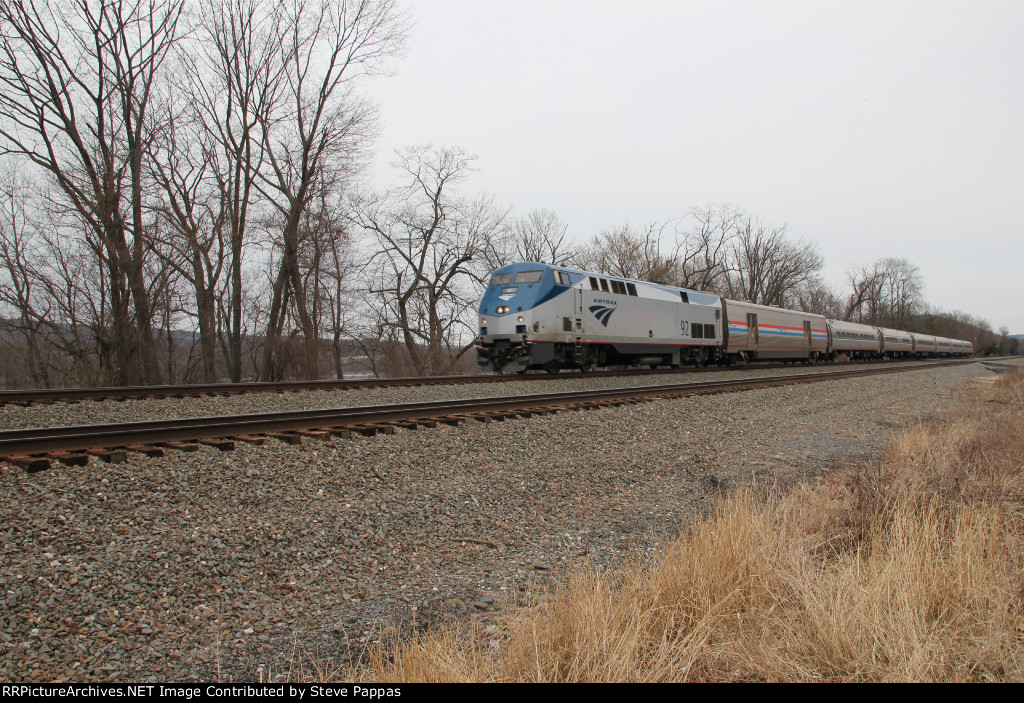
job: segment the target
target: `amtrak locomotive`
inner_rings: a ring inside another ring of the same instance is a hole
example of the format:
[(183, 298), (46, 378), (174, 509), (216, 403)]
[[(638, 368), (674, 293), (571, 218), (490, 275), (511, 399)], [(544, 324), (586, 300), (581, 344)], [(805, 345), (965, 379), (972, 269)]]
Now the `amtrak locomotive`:
[(480, 305), (478, 363), (499, 372), (544, 369), (554, 374), (563, 368), (591, 369), (596, 366), (625, 365), (671, 366), (744, 363), (754, 359), (801, 361), (835, 360), (841, 353), (853, 358), (968, 356), (974, 351), (969, 342), (826, 319), (819, 315), (725, 299), (709, 293), (537, 263), (516, 263), (495, 270)]

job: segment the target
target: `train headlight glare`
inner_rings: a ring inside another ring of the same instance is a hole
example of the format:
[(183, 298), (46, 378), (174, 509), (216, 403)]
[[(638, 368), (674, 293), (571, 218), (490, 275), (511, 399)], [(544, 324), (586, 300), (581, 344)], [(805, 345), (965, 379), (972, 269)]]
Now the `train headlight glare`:
[(524, 322), (524, 317), (520, 315), (517, 319), (518, 322)]
[(481, 325), (486, 325), (487, 323), (487, 319), (485, 318), (481, 318)]

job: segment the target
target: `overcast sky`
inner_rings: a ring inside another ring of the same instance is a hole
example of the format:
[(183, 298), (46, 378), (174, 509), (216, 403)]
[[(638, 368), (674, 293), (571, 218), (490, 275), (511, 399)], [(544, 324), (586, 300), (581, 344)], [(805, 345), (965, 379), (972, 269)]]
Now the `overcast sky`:
[(403, 2), (414, 22), (406, 57), (394, 64), (395, 75), (366, 85), (384, 120), (375, 170), (381, 179), (396, 147), (426, 143), (456, 145), (478, 155), (477, 172), (463, 187), (467, 195), (487, 190), (521, 216), (538, 207), (554, 210), (581, 243), (603, 230), (628, 223), (635, 227), (678, 216), (694, 206), (727, 202), (767, 221), (788, 224), (790, 235), (817, 242), (826, 261), (825, 279), (841, 285), (850, 266), (886, 257), (905, 257), (921, 268), (928, 303), (946, 309), (959, 309), (1024, 334), (1024, 23), (1024, 2), (559, 2), (434, 1)]

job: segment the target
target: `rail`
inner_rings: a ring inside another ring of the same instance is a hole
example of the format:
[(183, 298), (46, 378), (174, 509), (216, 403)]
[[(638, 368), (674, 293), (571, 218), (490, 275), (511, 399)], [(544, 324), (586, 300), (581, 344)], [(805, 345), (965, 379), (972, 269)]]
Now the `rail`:
[(217, 416), (96, 425), (16, 429), (0, 432), (0, 458), (31, 470), (48, 467), (51, 459), (71, 464), (86, 463), (90, 454), (110, 461), (124, 461), (124, 451), (161, 452), (163, 448), (194, 449), (197, 443), (212, 444), (222, 449), (232, 449), (235, 441), (263, 442), (268, 436), (296, 443), (306, 435), (322, 439), (354, 432), (372, 433), (385, 428), (442, 422), (457, 424), (468, 419), (489, 420), (529, 412), (543, 412), (645, 400), (825, 381), (973, 363), (973, 360), (952, 360), (907, 366), (865, 368), (792, 375), (751, 377), (740, 379), (485, 398), (480, 398), (227, 416)]

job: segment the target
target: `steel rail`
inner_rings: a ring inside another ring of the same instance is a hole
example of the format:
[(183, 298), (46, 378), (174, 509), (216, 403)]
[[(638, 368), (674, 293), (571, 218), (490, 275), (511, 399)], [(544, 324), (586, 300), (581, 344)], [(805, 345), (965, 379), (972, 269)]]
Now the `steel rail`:
[(341, 379), (302, 381), (182, 384), (176, 385), (128, 386), (44, 389), (0, 389), (0, 405), (7, 403), (16, 404), (48, 403), (73, 401), (139, 398), (172, 398), (208, 395), (232, 395), (248, 393), (277, 393), (319, 390), (336, 390), (381, 387), (470, 384), (521, 381), (549, 381), (555, 378), (582, 378), (691, 373), (699, 370), (714, 371), (720, 367), (698, 368), (598, 371), (585, 374), (575, 372), (562, 374), (491, 374)]
[(293, 431), (410, 421), (487, 412), (526, 410), (564, 406), (606, 403), (656, 397), (669, 397), (815, 382), (889, 373), (928, 369), (974, 362), (970, 360), (955, 360), (907, 366), (844, 370), (781, 376), (765, 376), (741, 379), (500, 397), (467, 399), (226, 416), (199, 417), (114, 424), (19, 429), (0, 432), (0, 457), (179, 442)]
[[(301, 381), (179, 384), (175, 385), (58, 388), (42, 389), (0, 389), (0, 405), (113, 400), (125, 400), (131, 398), (176, 398), (209, 395), (223, 396), (250, 393), (276, 393), (310, 391), (324, 391), (380, 387), (496, 383), (516, 381), (548, 381), (555, 379), (618, 377), (692, 373), (700, 371), (709, 372), (778, 367), (778, 361), (755, 361), (739, 367), (726, 366), (688, 367), (677, 369), (642, 369), (599, 371), (587, 373), (569, 372), (562, 374), (490, 374), (344, 379)], [(859, 360), (851, 363), (858, 365), (888, 363), (928, 363), (920, 360)]]

